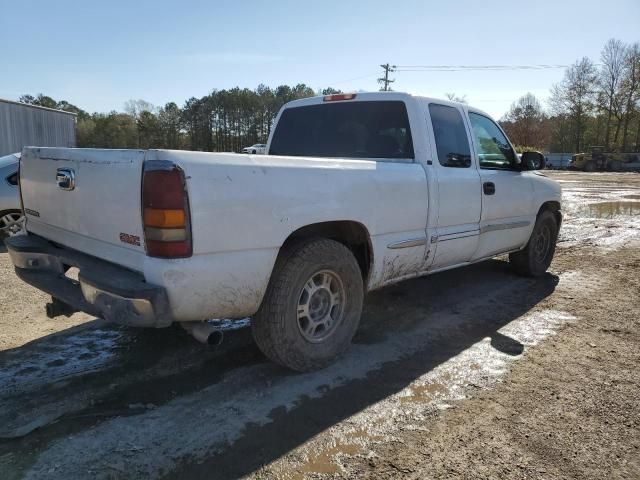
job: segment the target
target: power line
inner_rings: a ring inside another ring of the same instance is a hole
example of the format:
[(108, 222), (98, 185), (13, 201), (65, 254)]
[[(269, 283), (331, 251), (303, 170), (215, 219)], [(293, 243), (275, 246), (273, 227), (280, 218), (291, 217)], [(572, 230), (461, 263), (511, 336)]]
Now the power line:
[[(506, 65), (398, 65), (380, 64), (384, 72), (384, 76), (377, 79), (378, 83), (382, 84), (381, 90), (386, 91), (390, 90), (390, 84), (396, 81), (394, 79), (390, 79), (389, 74), (393, 72), (445, 72), (468, 71), (504, 71), (527, 70), (539, 70), (569, 68), (569, 65), (553, 64)], [(348, 79), (332, 82), (332, 85), (350, 82), (370, 77), (378, 74), (374, 72), (368, 74)]]
[(395, 81), (395, 79), (389, 79), (389, 73), (394, 72), (396, 68), (395, 64), (392, 66), (389, 63), (380, 65), (384, 70), (384, 77), (377, 79), (378, 83), (383, 84), (381, 91), (390, 91), (389, 85)]
[(569, 65), (549, 64), (534, 64), (530, 65), (403, 65), (397, 66), (397, 71), (465, 71), (494, 71), (517, 70), (533, 70), (554, 69), (567, 68)]

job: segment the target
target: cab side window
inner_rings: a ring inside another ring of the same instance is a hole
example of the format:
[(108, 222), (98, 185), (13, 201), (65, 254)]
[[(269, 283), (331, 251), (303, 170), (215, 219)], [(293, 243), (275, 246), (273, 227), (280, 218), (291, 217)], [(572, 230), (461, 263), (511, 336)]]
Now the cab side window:
[(457, 109), (452, 107), (438, 104), (429, 104), (429, 110), (433, 127), (438, 157), (439, 163), (443, 166), (457, 168), (467, 168), (471, 167), (471, 156), (468, 138), (461, 114)]
[(482, 115), (470, 112), (469, 117), (478, 152), (479, 162), (480, 168), (512, 170), (515, 165), (515, 155), (506, 137), (495, 123), (490, 119)]

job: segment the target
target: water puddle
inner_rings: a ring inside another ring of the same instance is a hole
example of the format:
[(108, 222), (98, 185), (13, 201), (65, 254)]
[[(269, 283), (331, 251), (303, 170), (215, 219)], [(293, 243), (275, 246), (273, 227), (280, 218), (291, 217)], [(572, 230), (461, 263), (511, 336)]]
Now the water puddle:
[(353, 456), (363, 452), (363, 448), (361, 445), (336, 443), (335, 445), (323, 451), (316, 456), (312, 457), (291, 475), (291, 480), (304, 480), (309, 474), (317, 475), (321, 474), (328, 475), (333, 475), (338, 474), (341, 470), (336, 460), (340, 456)]
[[(581, 214), (591, 217), (609, 219), (620, 216), (632, 216), (640, 214), (640, 202), (632, 201), (613, 201), (609, 202), (605, 202), (588, 204), (581, 209)], [(637, 194), (635, 197), (640, 198)]]
[(448, 392), (447, 384), (439, 383), (428, 383), (420, 385), (411, 385), (407, 391), (407, 396), (400, 397), (400, 403), (413, 402), (417, 402), (424, 403), (436, 400), (440, 397), (444, 397)]
[(368, 443), (382, 441), (383, 437), (373, 434), (367, 429), (358, 428), (350, 432), (345, 432), (340, 440), (335, 439), (335, 441), (327, 445), (314, 445), (310, 454), (306, 455), (304, 463), (300, 464), (292, 471), (278, 471), (278, 476), (288, 479), (299, 480), (320, 475), (334, 475), (339, 474), (342, 470), (340, 463), (340, 458), (353, 456), (366, 453)]

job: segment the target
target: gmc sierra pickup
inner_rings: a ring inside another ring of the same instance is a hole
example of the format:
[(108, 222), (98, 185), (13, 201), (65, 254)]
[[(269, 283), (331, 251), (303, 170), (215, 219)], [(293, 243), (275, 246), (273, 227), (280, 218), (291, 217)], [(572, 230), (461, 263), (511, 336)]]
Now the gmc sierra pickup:
[[(559, 185), (534, 170), (544, 166), (544, 157), (535, 151), (518, 156), (503, 131), (488, 115), (467, 105), (391, 92), (329, 95), (290, 102), (280, 110), (267, 145), (267, 155), (253, 155), (157, 150), (114, 150), (25, 147), (20, 163), (20, 189), (27, 234), (9, 239), (6, 246), (20, 278), (53, 296), (47, 312), (52, 316), (80, 310), (107, 320), (135, 326), (165, 327), (177, 321), (202, 335), (203, 319), (250, 317), (255, 342), (272, 361), (302, 372), (326, 366), (348, 347), (359, 323), (364, 293), (398, 281), (469, 264), (507, 253), (517, 273), (534, 276), (544, 274), (552, 260), (561, 220)], [(77, 278), (67, 272), (74, 267)]]

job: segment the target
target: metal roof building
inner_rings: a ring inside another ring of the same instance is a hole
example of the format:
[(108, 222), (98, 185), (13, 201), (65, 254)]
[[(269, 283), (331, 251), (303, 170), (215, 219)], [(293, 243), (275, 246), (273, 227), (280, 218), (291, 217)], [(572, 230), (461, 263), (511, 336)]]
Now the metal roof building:
[(76, 114), (69, 112), (0, 99), (0, 156), (21, 151), (24, 146), (74, 147), (76, 142)]

